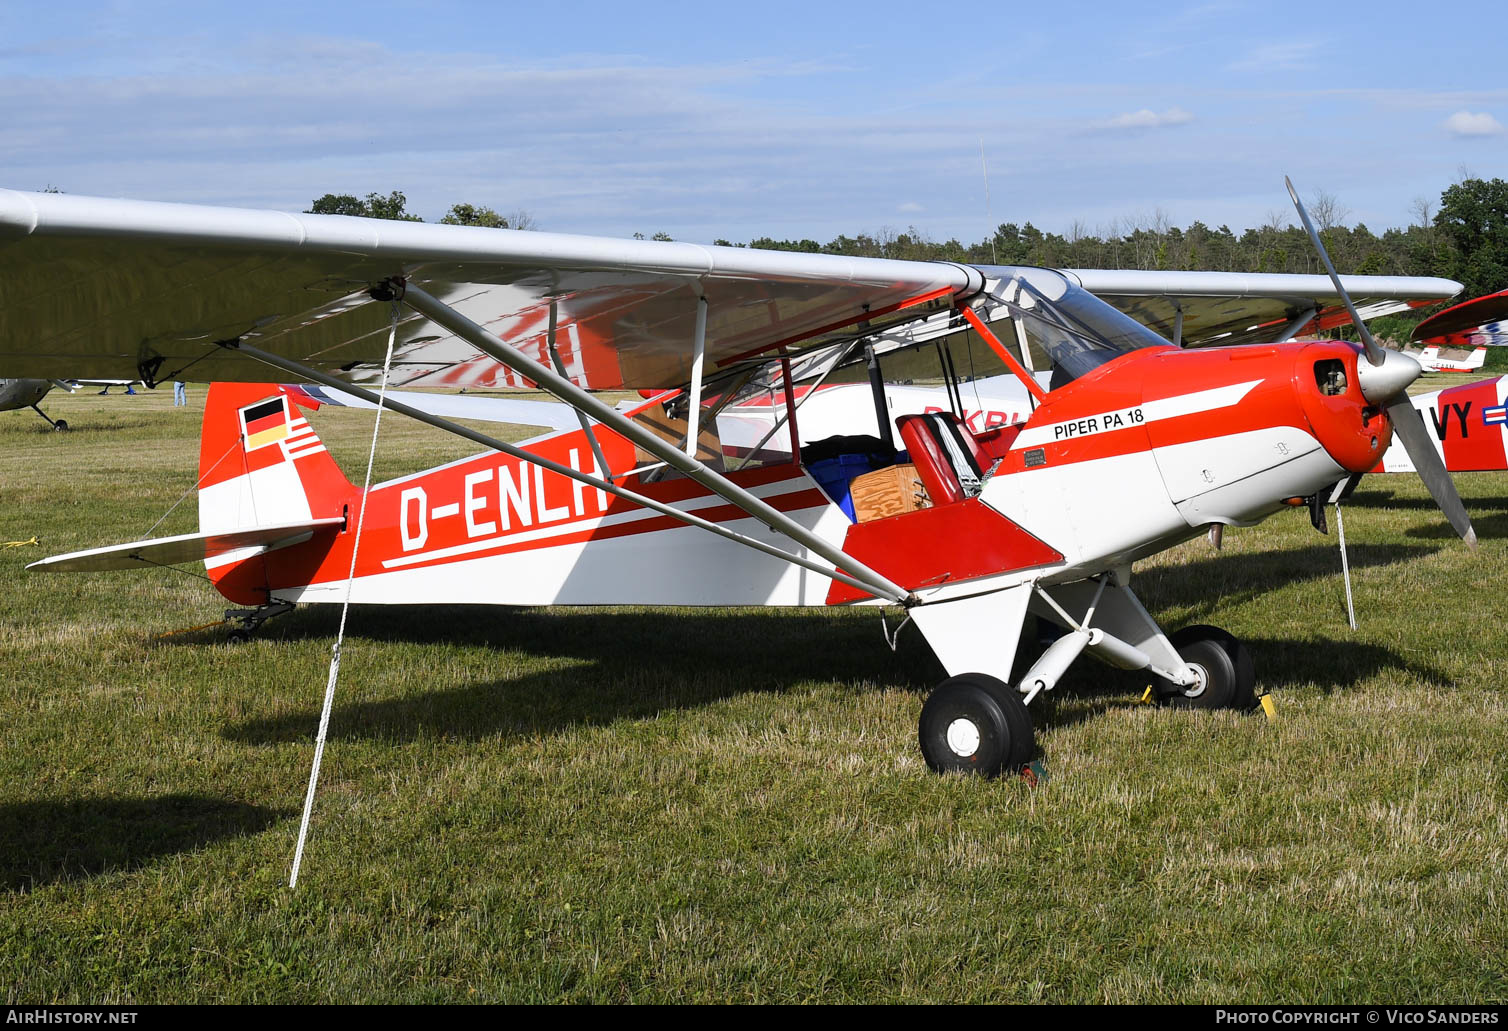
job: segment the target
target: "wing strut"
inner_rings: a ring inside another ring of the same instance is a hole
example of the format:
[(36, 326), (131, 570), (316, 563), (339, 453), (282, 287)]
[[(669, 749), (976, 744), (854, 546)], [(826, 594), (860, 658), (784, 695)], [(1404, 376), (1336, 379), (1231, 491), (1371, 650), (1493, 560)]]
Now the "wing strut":
[[(610, 480), (567, 466), (396, 400), (390, 395), (385, 400), (383, 407), (523, 461), (538, 465), (546, 470), (582, 483), (738, 543), (844, 583), (864, 593), (898, 603), (911, 601), (910, 594), (877, 574), (872, 574), (878, 583), (862, 579), (868, 568), (844, 556), (843, 571), (831, 568), (622, 487)], [(222, 346), (235, 350), (296, 376), (317, 382), (374, 404), (379, 400), (376, 393), (285, 358), (236, 341), (225, 341)], [(804, 544), (811, 535), (796, 523), (804, 536), (797, 541)]]
[[(606, 460), (591, 424), (584, 414), (577, 411), (577, 419), (590, 445), (599, 470), (610, 480), (615, 478), (613, 473)], [(557, 328), (558, 316), (556, 299), (552, 298), (550, 303), (547, 336), (547, 347), (557, 372), (562, 376), (566, 375), (564, 365), (557, 348)]]
[[(421, 289), (401, 281), (391, 283), (400, 300), (438, 324), (594, 420), (605, 425), (775, 531), (806, 547), (862, 583), (862, 591), (900, 604), (912, 598), (911, 593), (849, 555), (741, 487), (611, 407), (566, 378), (535, 361)], [(797, 560), (789, 553), (773, 549), (791, 562)], [(839, 576), (835, 571), (823, 570), (824, 575)], [(527, 460), (543, 464), (535, 455)]]
[(693, 358), (688, 396), (687, 423), (687, 437), (684, 450), (688, 456), (695, 456), (700, 429), (699, 425), (705, 352), (705, 333), (707, 317), (707, 299), (703, 296), (698, 298), (693, 347)]
[(1291, 320), (1274, 342), (1284, 342), (1294, 339), (1315, 317), (1318, 310), (1316, 306), (1311, 305), (1310, 307)]

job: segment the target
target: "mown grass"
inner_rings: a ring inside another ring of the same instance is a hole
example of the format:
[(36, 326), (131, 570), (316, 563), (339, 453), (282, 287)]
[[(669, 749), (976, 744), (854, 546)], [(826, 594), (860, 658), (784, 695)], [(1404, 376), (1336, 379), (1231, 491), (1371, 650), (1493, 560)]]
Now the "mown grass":
[[(158, 636), (217, 618), (223, 603), (203, 581), (171, 573), (44, 577), (21, 570), (38, 556), (141, 535), (193, 483), (201, 388), (188, 412), (171, 408), (169, 393), (48, 398), (75, 431), (57, 436), (27, 412), (0, 415), (0, 540), (41, 539), (0, 553), (0, 977), (6, 1002), (623, 1001), (1503, 1001), (1508, 994), (1505, 584), (1508, 474), (1458, 476), (1484, 543), (1475, 555), (1453, 541), (1414, 478), (1373, 477), (1346, 511), (1361, 630), (1346, 629), (1336, 547), (1297, 512), (1227, 536), (1220, 554), (1198, 540), (1145, 564), (1137, 587), (1166, 626), (1212, 621), (1248, 640), (1278, 718), (1165, 711), (1135, 704), (1145, 679), (1085, 663), (1035, 713), (1050, 780), (1042, 786), (933, 777), (919, 761), (914, 721), (940, 670), (914, 629), (891, 654), (873, 611), (370, 609), (353, 612), (313, 831), (299, 890), (285, 887), (337, 613), (309, 608), (270, 624), (254, 644), (229, 646), (216, 630)], [(463, 454), (469, 445), (390, 419), (378, 473), (391, 476)], [(349, 473), (360, 477), (371, 414), (331, 412), (317, 426)], [(156, 533), (193, 529), (192, 496)]]

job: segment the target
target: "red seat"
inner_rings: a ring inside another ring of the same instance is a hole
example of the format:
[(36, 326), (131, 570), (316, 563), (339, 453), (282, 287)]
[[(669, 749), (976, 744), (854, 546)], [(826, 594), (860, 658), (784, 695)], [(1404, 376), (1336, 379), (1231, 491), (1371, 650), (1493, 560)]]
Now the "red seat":
[(978, 462), (987, 473), (995, 461), (1005, 458), (1016, 438), (1024, 427), (1025, 422), (1008, 425), (997, 426), (975, 435), (973, 439), (984, 458)]
[(993, 466), (993, 458), (987, 457), (959, 418), (948, 411), (902, 416), (896, 420), (906, 449), (934, 504), (943, 504), (975, 496), (980, 492), (983, 475), (981, 464)]

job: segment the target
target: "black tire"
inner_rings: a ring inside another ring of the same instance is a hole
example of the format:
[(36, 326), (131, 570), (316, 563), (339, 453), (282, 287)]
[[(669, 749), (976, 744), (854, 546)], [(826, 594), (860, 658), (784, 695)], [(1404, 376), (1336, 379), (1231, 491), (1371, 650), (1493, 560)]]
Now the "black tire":
[(1158, 692), (1160, 699), (1176, 708), (1248, 710), (1256, 705), (1253, 661), (1245, 645), (1226, 631), (1213, 626), (1195, 625), (1180, 629), (1169, 640), (1185, 662), (1197, 666), (1204, 675), (1203, 683), (1193, 692), (1159, 677)]
[(67, 431), (69, 427), (66, 420), (59, 419), (54, 422), (54, 431)]
[(1027, 709), (1019, 694), (992, 676), (971, 672), (948, 679), (932, 691), (923, 707), (918, 726), (919, 745), (926, 763), (935, 773), (964, 772), (992, 778), (1004, 771), (1015, 772), (1035, 757), (1034, 729)]
[(249, 642), (252, 638), (251, 632), (244, 628), (237, 628), (230, 630), (227, 636), (228, 643), (237, 644)]

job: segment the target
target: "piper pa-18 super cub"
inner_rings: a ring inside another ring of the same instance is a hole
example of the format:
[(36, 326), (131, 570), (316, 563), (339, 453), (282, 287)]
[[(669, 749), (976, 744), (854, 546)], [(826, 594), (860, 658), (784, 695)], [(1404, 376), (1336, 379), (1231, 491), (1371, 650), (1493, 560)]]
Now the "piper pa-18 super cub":
[[(1132, 564), (1216, 525), (1246, 525), (1375, 467), (1396, 431), (1456, 529), (1474, 541), (1465, 511), (1404, 393), (1419, 365), (1372, 343), (1287, 341), (1319, 312), (1357, 299), (1374, 306), (1451, 296), (1458, 285), (1431, 279), (1071, 271), (844, 258), (0, 191), (0, 360), (16, 371), (216, 380), (206, 407), (200, 469), (200, 533), (57, 556), (30, 569), (109, 569), (200, 560), (250, 624), (298, 602), (436, 604), (903, 605), (949, 674), (921, 709), (920, 748), (932, 768), (995, 774), (1027, 763), (1036, 747), (1028, 705), (1086, 652), (1116, 667), (1150, 670), (1164, 699), (1192, 707), (1244, 707), (1253, 703), (1254, 665), (1244, 645), (1211, 626), (1164, 633), (1131, 590)], [(341, 473), (307, 420), (329, 387), (468, 437), (488, 452), (363, 490)], [(515, 446), (383, 393), (388, 384), (410, 386), (538, 386), (572, 407), (579, 424)], [(876, 439), (800, 444), (798, 393), (848, 368), (866, 369), (876, 396)], [(957, 356), (977, 346), (1019, 377), (1032, 410), (986, 427), (962, 419)], [(891, 418), (879, 367), (929, 353), (939, 358), (956, 410)], [(1028, 613), (1055, 623), (1064, 634), (1015, 679), (1011, 667)], [(849, 511), (837, 502), (877, 474), (900, 486), (879, 509)], [(725, 431), (754, 400), (780, 408), (779, 424)], [(655, 390), (649, 399), (620, 411), (591, 389)], [(265, 366), (319, 387), (261, 385)], [(1196, 338), (1229, 346), (1179, 349)]]

